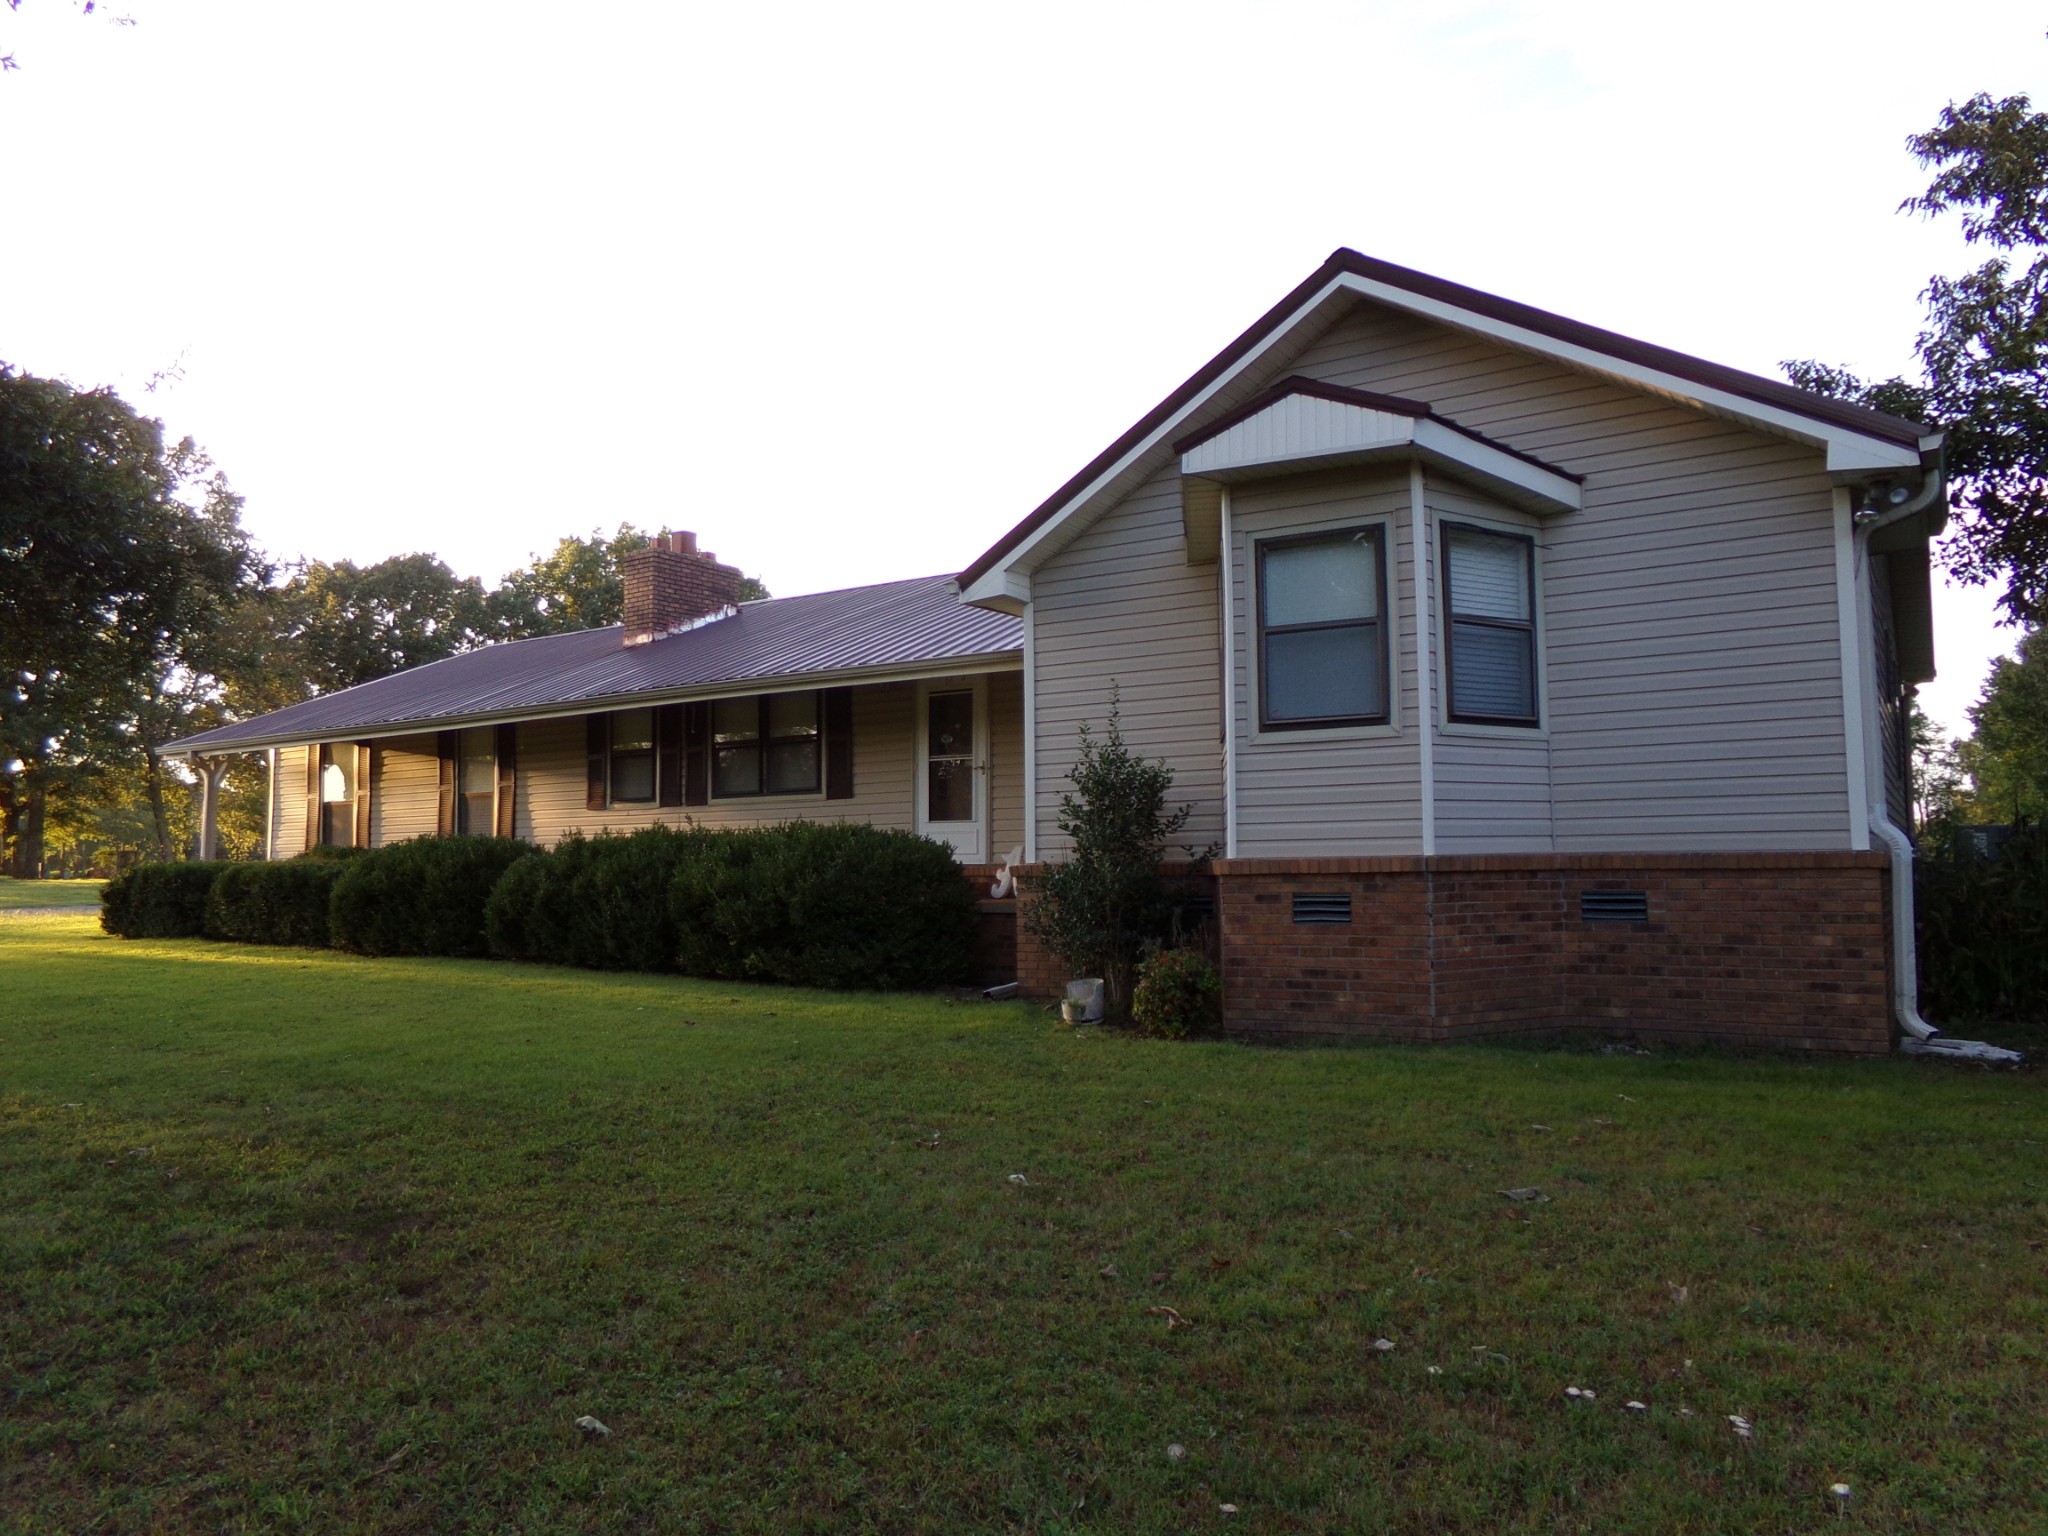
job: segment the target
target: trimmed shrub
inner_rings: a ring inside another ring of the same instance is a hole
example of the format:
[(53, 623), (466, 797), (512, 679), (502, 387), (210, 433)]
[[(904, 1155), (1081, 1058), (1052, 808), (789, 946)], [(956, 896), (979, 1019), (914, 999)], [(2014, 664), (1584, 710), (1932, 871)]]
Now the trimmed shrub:
[(487, 938), (492, 952), (513, 958), (597, 969), (656, 971), (674, 969), (678, 941), (669, 901), (669, 889), (677, 870), (711, 844), (739, 835), (660, 826), (641, 829), (625, 836), (605, 832), (591, 839), (572, 834), (553, 849), (512, 864), (486, 903), (484, 918)]
[(223, 872), (237, 866), (223, 860), (140, 864), (109, 881), (101, 890), (101, 924), (105, 932), (127, 938), (190, 937), (204, 934), (208, 895)]
[(676, 963), (686, 974), (836, 988), (908, 989), (960, 982), (972, 971), (977, 902), (947, 847), (904, 831), (886, 831), (860, 824), (794, 822), (706, 837), (674, 874), (669, 901), (677, 936)]
[(346, 862), (365, 856), (373, 850), (360, 847), (317, 844), (292, 857), (292, 861), (329, 862)]
[(427, 955), (475, 957), (490, 953), (485, 931), (485, 908), (494, 888), (515, 863), (534, 854), (531, 845), (519, 840), (468, 836), (422, 837), (378, 850), (343, 864), (332, 893), (330, 909), (331, 939), (336, 947), (373, 955)]
[(283, 862), (230, 865), (214, 884), (206, 905), (205, 932), (209, 938), (248, 943), (324, 947), (330, 943), (329, 911), (332, 891), (349, 864), (349, 860), (296, 858)]
[(1221, 1021), (1222, 983), (1216, 967), (1201, 953), (1183, 948), (1156, 952), (1139, 966), (1131, 1013), (1133, 1023), (1146, 1032), (1171, 1039), (1213, 1031)]

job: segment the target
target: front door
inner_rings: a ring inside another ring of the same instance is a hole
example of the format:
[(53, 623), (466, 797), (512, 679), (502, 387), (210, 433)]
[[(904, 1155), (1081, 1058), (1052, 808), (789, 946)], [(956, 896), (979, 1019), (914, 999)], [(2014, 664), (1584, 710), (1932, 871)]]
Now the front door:
[(986, 705), (983, 684), (977, 680), (959, 684), (924, 684), (919, 689), (918, 736), (917, 831), (951, 846), (960, 863), (986, 863), (988, 790)]

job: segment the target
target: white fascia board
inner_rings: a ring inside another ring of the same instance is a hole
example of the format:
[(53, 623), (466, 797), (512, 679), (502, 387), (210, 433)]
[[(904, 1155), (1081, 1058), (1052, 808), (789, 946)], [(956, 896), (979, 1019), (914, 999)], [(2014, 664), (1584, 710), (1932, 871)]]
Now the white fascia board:
[(440, 717), (367, 726), (338, 727), (259, 738), (232, 745), (188, 747), (176, 743), (157, 750), (157, 756), (167, 758), (230, 756), (283, 747), (340, 741), (385, 740), (491, 724), (515, 724), (637, 708), (848, 685), (860, 686), (958, 676), (970, 676), (1023, 671), (1022, 649), (970, 658), (944, 659), (909, 667), (806, 673), (679, 690), (625, 694), (552, 705)]
[(1266, 416), (1285, 413), (1290, 401), (1281, 401), (1235, 429), (1182, 455), (1183, 499), (1193, 562), (1198, 528), (1207, 533), (1213, 518), (1213, 497), (1199, 497), (1192, 488), (1210, 481), (1235, 482), (1279, 473), (1395, 459), (1425, 461), (1471, 480), (1527, 510), (1541, 514), (1582, 510), (1583, 487), (1575, 480), (1433, 419), (1399, 416), (1321, 401), (1310, 402), (1332, 412), (1353, 411), (1355, 421), (1333, 420), (1329, 430), (1305, 433), (1292, 430), (1287, 422), (1261, 424)]
[(1468, 311), (1458, 306), (1352, 273), (1337, 278), (1336, 284), (1371, 300), (1552, 358), (1579, 369), (1606, 375), (1757, 424), (1775, 433), (1826, 448), (1829, 472), (1918, 467), (1919, 448), (1888, 442), (1585, 347)]
[(1006, 564), (994, 568), (959, 594), (963, 603), (1017, 616), (1022, 614), (1031, 600), (1031, 580), (1029, 572), (1015, 569)]

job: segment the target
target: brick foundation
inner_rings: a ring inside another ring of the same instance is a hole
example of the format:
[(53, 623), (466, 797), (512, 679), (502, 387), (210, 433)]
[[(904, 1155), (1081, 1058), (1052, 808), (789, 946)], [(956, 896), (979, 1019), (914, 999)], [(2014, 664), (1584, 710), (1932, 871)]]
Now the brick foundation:
[[(1226, 1025), (1236, 1032), (1442, 1041), (1521, 1033), (1586, 1029), (1662, 1040), (1863, 1054), (1889, 1051), (1887, 864), (1883, 854), (1480, 857), (1222, 861), (1217, 868)], [(1642, 891), (1649, 902), (1646, 922), (1587, 922), (1580, 916), (1580, 895), (1587, 891)], [(1294, 895), (1351, 895), (1349, 924), (1296, 923)]]

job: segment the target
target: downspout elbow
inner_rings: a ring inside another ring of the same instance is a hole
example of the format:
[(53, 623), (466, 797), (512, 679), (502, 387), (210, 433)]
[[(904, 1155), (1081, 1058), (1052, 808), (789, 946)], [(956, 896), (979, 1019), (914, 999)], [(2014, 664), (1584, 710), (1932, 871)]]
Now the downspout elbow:
[(1883, 809), (1874, 807), (1869, 818), (1871, 831), (1890, 854), (1892, 939), (1893, 943), (1892, 991), (1893, 1014), (1902, 1032), (1913, 1040), (1926, 1041), (1940, 1033), (1923, 1019), (1917, 1009), (1917, 965), (1912, 844), (1904, 832), (1893, 824)]

